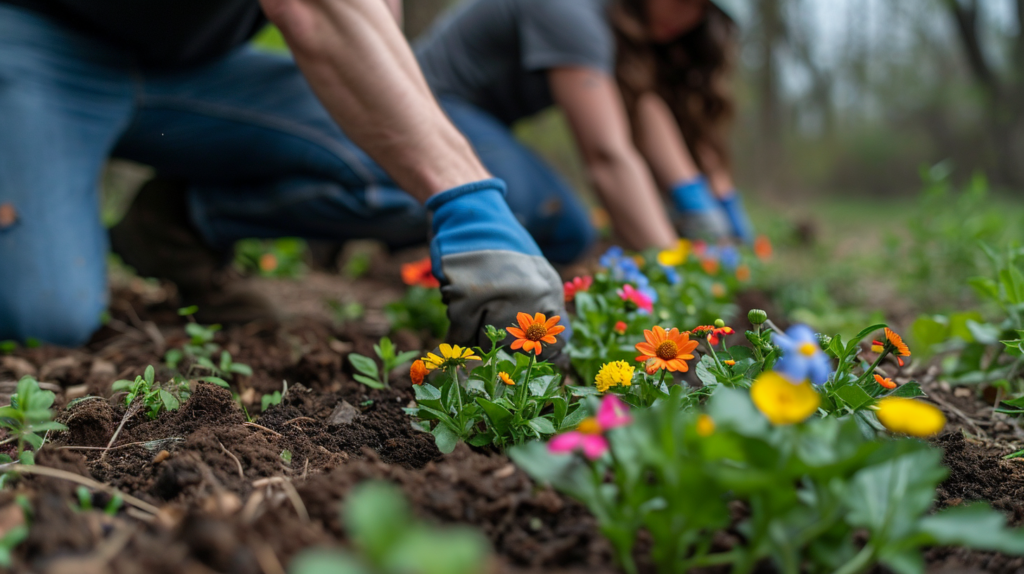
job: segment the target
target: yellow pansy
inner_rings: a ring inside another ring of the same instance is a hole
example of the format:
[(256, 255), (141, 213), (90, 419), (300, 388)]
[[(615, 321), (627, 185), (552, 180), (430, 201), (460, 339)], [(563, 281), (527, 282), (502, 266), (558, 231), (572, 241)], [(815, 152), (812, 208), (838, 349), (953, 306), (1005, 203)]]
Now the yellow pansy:
[(890, 397), (880, 400), (877, 406), (877, 416), (879, 420), (889, 431), (924, 438), (937, 434), (944, 428), (946, 421), (944, 414), (936, 407), (921, 401), (906, 398)]
[(820, 396), (808, 381), (798, 384), (793, 384), (785, 377), (773, 371), (769, 371), (761, 374), (754, 382), (750, 389), (751, 397), (755, 405), (769, 420), (773, 425), (788, 425), (803, 422), (816, 412), (820, 404)]

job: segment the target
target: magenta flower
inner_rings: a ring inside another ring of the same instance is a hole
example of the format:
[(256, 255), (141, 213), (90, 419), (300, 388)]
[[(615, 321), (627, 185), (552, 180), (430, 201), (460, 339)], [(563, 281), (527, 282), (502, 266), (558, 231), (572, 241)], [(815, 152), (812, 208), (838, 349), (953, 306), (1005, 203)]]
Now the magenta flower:
[(628, 407), (615, 394), (609, 394), (604, 396), (596, 417), (589, 417), (580, 422), (575, 430), (555, 436), (548, 444), (549, 451), (553, 453), (570, 453), (580, 449), (589, 460), (594, 460), (601, 457), (609, 448), (608, 442), (604, 435), (607, 430), (629, 424), (632, 420), (628, 413)]
[(571, 281), (564, 283), (564, 298), (566, 302), (572, 301), (577, 293), (588, 291), (593, 282), (593, 278), (589, 276), (577, 276)]
[(635, 288), (630, 284), (626, 283), (617, 293), (622, 300), (633, 304), (638, 308), (648, 313), (652, 312), (653, 308), (653, 303), (652, 299)]

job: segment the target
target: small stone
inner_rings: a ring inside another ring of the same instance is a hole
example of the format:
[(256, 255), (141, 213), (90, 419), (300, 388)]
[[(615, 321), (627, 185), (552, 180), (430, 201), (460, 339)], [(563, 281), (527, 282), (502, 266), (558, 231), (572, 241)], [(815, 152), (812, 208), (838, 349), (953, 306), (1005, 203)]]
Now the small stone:
[(506, 478), (514, 474), (515, 470), (515, 466), (512, 464), (508, 464), (497, 470), (493, 474), (494, 478), (501, 479)]
[(339, 426), (351, 424), (354, 419), (360, 414), (359, 410), (348, 402), (344, 400), (337, 405), (327, 420), (327, 425)]
[(967, 388), (961, 387), (957, 387), (959, 388), (954, 389), (953, 393), (955, 397), (962, 398), (967, 398), (972, 396), (972, 390)]
[(88, 394), (88, 384), (79, 384), (81, 385), (76, 385), (65, 388), (64, 395), (65, 393), (65, 399), (69, 401), (84, 397)]
[(164, 461), (168, 459), (170, 455), (169, 451), (165, 450), (161, 450), (153, 459), (152, 464), (155, 465), (159, 464)]
[(226, 516), (232, 515), (242, 508), (242, 503), (240, 498), (235, 493), (224, 491), (206, 498), (203, 502), (203, 508), (206, 513), (215, 514)]
[(24, 358), (9, 356), (0, 357), (0, 368), (11, 371), (17, 380), (25, 376), (36, 376), (37, 370), (35, 366)]
[(77, 358), (73, 356), (66, 356), (49, 361), (40, 368), (40, 380), (50, 381), (56, 379), (62, 379), (66, 377), (70, 371), (76, 368), (80, 365), (81, 361)]
[(354, 347), (353, 343), (349, 342), (345, 342), (335, 339), (331, 339), (328, 344), (330, 349), (335, 352), (342, 355), (346, 355), (352, 351)]
[(116, 367), (112, 362), (99, 358), (93, 360), (90, 370), (90, 376), (108, 378), (112, 378), (116, 376)]

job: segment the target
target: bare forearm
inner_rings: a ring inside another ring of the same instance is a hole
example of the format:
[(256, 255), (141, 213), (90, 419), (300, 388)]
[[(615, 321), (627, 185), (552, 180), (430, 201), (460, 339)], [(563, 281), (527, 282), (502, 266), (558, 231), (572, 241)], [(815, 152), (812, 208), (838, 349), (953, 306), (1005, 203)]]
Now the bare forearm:
[(588, 161), (588, 173), (597, 192), (611, 217), (616, 233), (628, 247), (633, 249), (668, 248), (674, 245), (678, 237), (667, 216), (653, 180), (640, 155), (635, 152), (624, 151)]
[(433, 97), (408, 46), (387, 7), (381, 0), (261, 0), (268, 17), (280, 28), (296, 60), (317, 96), (348, 136), (382, 166), (400, 186), (421, 200), (446, 189), (489, 177), (468, 143), (442, 112)]
[(655, 94), (649, 92), (639, 99), (637, 107), (637, 123), (634, 134), (637, 145), (662, 189), (668, 189), (672, 186), (697, 177), (700, 172), (688, 148), (672, 112), (661, 98)]

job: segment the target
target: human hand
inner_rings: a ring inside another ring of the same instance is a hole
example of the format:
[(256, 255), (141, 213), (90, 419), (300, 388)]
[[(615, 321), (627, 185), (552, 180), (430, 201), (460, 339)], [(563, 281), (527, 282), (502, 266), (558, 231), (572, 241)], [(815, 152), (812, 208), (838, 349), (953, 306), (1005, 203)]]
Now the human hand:
[(717, 242), (731, 236), (730, 222), (722, 207), (714, 197), (706, 179), (701, 175), (693, 179), (676, 185), (671, 189), (671, 194), (674, 211), (672, 219), (678, 233), (683, 236)]
[[(431, 251), (433, 273), (441, 283), (441, 290), (451, 323), (447, 339), (451, 343), (465, 346), (480, 345), (487, 349), (486, 325), (505, 328), (514, 324), (517, 313), (562, 315), (564, 325), (568, 326), (562, 284), (558, 275), (541, 253), (531, 236), (518, 222), (504, 199), (505, 183), (499, 179), (490, 179), (460, 186), (431, 197), (425, 205), (433, 213)], [(550, 349), (557, 352), (572, 334), (568, 329)]]
[(740, 239), (744, 243), (751, 244), (754, 240), (754, 234), (753, 227), (748, 217), (740, 195), (737, 191), (733, 190), (724, 197), (719, 198), (718, 202), (721, 206), (725, 213), (731, 226), (733, 235)]

